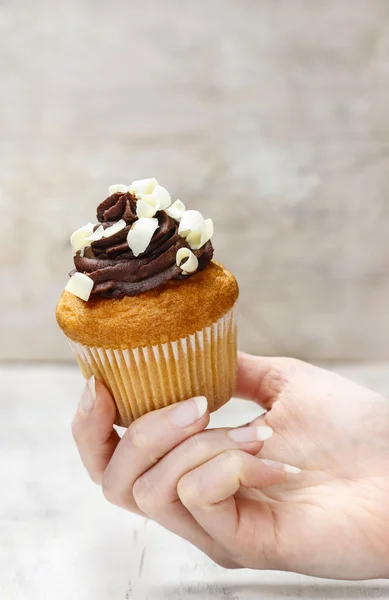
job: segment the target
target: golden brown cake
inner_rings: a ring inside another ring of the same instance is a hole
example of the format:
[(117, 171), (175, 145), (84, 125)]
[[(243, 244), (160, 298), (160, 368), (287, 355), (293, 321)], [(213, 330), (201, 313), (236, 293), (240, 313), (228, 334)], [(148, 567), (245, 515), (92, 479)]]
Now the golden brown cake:
[(216, 410), (231, 398), (235, 387), (236, 371), (236, 339), (235, 306), (238, 295), (236, 279), (221, 265), (212, 260), (213, 248), (210, 240), (213, 232), (213, 221), (204, 219), (198, 211), (187, 211), (180, 201), (171, 204), (170, 194), (153, 179), (137, 181), (130, 186), (111, 186), (110, 195), (97, 209), (98, 225), (88, 224), (71, 236), (75, 268), (57, 306), (57, 321), (69, 340), (83, 374), (87, 379), (93, 375), (110, 389), (118, 409), (117, 424), (127, 426), (135, 419), (149, 411), (195, 396), (206, 395), (210, 411)]

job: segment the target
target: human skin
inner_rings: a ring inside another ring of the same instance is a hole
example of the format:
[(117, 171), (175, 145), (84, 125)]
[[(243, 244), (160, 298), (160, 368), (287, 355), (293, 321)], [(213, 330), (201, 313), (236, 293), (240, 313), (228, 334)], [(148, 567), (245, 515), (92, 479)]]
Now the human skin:
[[(389, 577), (389, 400), (330, 372), (297, 360), (285, 358), (264, 358), (240, 354), (237, 396), (255, 401), (268, 411), (246, 427), (234, 429), (206, 429), (209, 421), (205, 398), (194, 399), (150, 413), (135, 421), (121, 438), (114, 428), (115, 406), (106, 388), (93, 380), (88, 382), (73, 422), (73, 433), (82, 459), (93, 481), (101, 485), (105, 496), (109, 501), (125, 509), (151, 519), (198, 547), (217, 563), (229, 568), (277, 569), (327, 578), (358, 580)], [(285, 471), (285, 464), (302, 469), (298, 474)]]

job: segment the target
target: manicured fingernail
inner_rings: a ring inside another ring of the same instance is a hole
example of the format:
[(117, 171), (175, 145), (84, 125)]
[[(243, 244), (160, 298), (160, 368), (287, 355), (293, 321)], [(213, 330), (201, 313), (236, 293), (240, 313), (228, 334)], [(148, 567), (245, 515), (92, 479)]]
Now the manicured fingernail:
[(194, 423), (206, 413), (208, 405), (206, 397), (200, 396), (202, 397), (197, 397), (181, 402), (171, 410), (171, 412), (169, 416), (172, 423), (177, 426), (182, 427), (186, 427)]
[(302, 470), (298, 468), (293, 466), (281, 463), (276, 461), (264, 459), (260, 460), (266, 465), (273, 469), (285, 471), (283, 472), (287, 473), (298, 475)]
[(228, 434), (230, 438), (237, 442), (247, 442), (264, 441), (270, 438), (273, 434), (272, 428), (267, 426), (253, 427), (245, 427), (234, 429), (229, 431)]
[(96, 397), (96, 385), (95, 378), (93, 375), (88, 381), (86, 385), (80, 401), (80, 406), (83, 411), (88, 413), (92, 410)]

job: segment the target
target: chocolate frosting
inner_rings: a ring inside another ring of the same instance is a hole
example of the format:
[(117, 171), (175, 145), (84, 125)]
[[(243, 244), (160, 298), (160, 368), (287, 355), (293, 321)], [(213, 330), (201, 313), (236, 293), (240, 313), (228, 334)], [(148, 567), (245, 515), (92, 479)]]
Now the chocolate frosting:
[[(125, 220), (126, 227), (111, 237), (93, 242), (85, 251), (84, 255), (77, 253), (74, 259), (75, 269), (72, 273), (76, 271), (88, 274), (94, 281), (92, 294), (108, 298), (119, 298), (125, 296), (134, 296), (143, 292), (156, 288), (172, 279), (184, 279), (191, 275), (183, 275), (181, 270), (176, 264), (176, 253), (180, 248), (189, 247), (185, 239), (178, 235), (178, 222), (169, 216), (163, 211), (158, 211), (155, 216), (158, 220), (159, 226), (145, 252), (135, 257), (127, 243), (127, 235), (133, 223), (137, 220), (136, 211), (136, 197), (129, 192), (114, 194), (105, 199), (97, 208), (97, 218), (105, 229), (121, 219)], [(213, 248), (210, 240), (200, 249), (194, 252), (199, 262), (198, 271), (203, 270), (211, 261), (213, 254)]]

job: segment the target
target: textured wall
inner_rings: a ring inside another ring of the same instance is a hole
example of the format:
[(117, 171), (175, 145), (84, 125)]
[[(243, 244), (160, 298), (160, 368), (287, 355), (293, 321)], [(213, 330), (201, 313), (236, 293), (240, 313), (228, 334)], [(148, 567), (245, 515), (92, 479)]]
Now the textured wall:
[(109, 184), (152, 175), (188, 204), (215, 219), (217, 256), (238, 275), (241, 287), (241, 344), (248, 351), (291, 354), (316, 359), (388, 358), (389, 352), (389, 167), (389, 2), (385, 0), (248, 0), (141, 0), (69, 0), (63, 2), (48, 0), (3, 0), (0, 5), (0, 198), (2, 213), (2, 232), (0, 314), (1, 321), (0, 358), (67, 358), (71, 356), (54, 322), (54, 308), (72, 261), (67, 234), (89, 219)]

